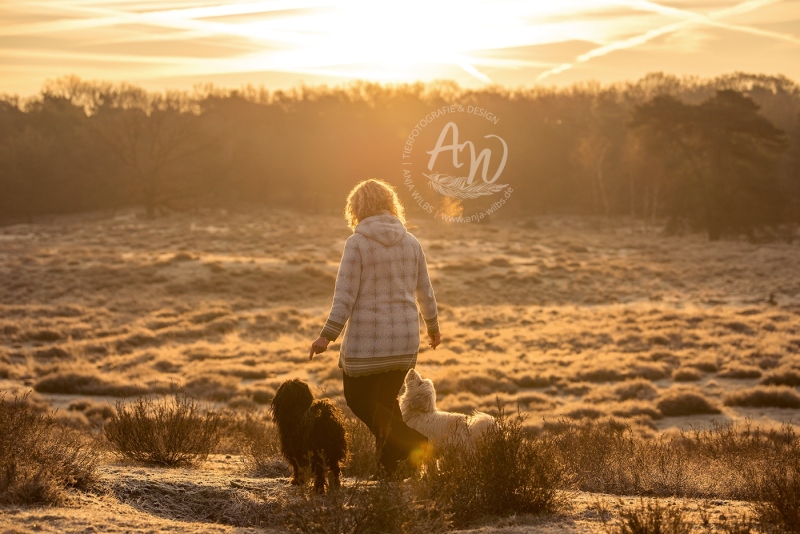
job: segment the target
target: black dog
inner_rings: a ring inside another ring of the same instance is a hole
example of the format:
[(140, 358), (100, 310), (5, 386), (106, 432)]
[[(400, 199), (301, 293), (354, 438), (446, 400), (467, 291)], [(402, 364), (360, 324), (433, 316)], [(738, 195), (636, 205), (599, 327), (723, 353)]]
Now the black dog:
[(325, 470), (326, 466), (331, 471), (330, 484), (336, 488), (340, 485), (340, 463), (347, 455), (347, 444), (343, 412), (328, 399), (315, 399), (306, 383), (298, 379), (284, 381), (279, 388), (271, 404), (271, 411), (279, 433), (282, 453), (293, 469), (292, 485), (300, 485), (304, 484), (303, 469), (310, 465), (315, 475), (314, 489), (319, 493), (325, 492)]

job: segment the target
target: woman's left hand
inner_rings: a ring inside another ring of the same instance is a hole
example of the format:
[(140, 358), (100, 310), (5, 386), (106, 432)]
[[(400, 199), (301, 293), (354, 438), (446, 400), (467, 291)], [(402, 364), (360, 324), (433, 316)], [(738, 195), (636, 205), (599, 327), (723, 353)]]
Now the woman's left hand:
[(329, 341), (327, 338), (320, 336), (312, 344), (309, 355), (309, 360), (312, 360), (314, 354), (319, 354), (326, 351), (329, 343)]

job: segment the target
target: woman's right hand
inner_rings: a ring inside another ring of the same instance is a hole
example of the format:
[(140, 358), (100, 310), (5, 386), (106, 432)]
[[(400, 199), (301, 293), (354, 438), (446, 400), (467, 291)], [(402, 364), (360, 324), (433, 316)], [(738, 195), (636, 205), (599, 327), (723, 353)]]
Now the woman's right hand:
[(309, 360), (313, 359), (314, 354), (319, 354), (326, 351), (329, 343), (329, 339), (319, 336), (312, 344), (309, 355)]
[(433, 333), (428, 333), (430, 340), (429, 345), (432, 349), (436, 350), (434, 349), (439, 345), (441, 341), (441, 337), (439, 332)]

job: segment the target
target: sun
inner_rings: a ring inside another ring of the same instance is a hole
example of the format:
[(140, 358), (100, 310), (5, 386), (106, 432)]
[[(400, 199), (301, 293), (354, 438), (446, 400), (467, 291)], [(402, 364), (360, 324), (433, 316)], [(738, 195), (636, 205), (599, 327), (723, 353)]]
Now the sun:
[[(265, 18), (237, 25), (235, 32), (256, 41), (270, 42), (270, 50), (249, 55), (245, 60), (260, 69), (318, 72), (380, 80), (403, 79), (418, 79), (456, 68), (484, 82), (491, 81), (480, 68), (516, 63), (483, 57), (476, 52), (530, 42), (530, 27), (512, 15), (517, 3), (442, 0), (435, 2), (421, 0), (385, 1), (350, 0), (275, 18)], [(274, 48), (277, 31), (282, 32), (284, 37), (280, 46)]]

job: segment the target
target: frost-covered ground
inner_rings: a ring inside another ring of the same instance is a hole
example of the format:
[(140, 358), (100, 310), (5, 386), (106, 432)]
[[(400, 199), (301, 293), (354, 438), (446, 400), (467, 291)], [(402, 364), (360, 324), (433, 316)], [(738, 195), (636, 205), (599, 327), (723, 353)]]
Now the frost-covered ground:
[[(439, 304), (443, 343), (435, 352), (422, 347), (417, 370), (436, 383), (440, 408), (451, 410), (494, 409), (498, 401), (508, 409), (528, 414), (527, 425), (534, 427), (560, 419), (622, 419), (645, 436), (748, 418), (766, 428), (799, 418), (800, 398), (800, 245), (740, 241), (709, 242), (701, 233), (668, 238), (627, 219), (545, 216), (530, 220), (508, 220), (479, 225), (446, 225), (424, 218), (412, 219), (412, 230), (424, 246)], [(30, 400), (57, 409), (62, 422), (90, 431), (107, 418), (116, 399), (143, 393), (161, 393), (178, 384), (197, 397), (236, 410), (262, 410), (284, 378), (300, 377), (314, 384), (318, 395), (341, 398), (341, 371), (337, 368), (338, 344), (309, 363), (306, 349), (320, 331), (330, 304), (337, 266), (348, 230), (341, 217), (266, 212), (183, 214), (147, 221), (128, 213), (112, 218), (64, 217), (46, 223), (0, 227), (0, 391), (35, 389)], [(92, 518), (121, 530), (211, 529), (210, 524), (176, 523), (145, 506), (136, 506), (113, 492), (103, 496), (77, 495), (71, 507), (3, 512), (3, 521), (29, 529), (104, 530)], [(558, 528), (583, 530), (596, 523), (589, 508), (592, 496), (579, 496), (571, 517), (557, 519)], [(209, 475), (224, 489), (226, 477), (244, 476), (222, 460), (185, 474), (197, 485)], [(105, 479), (133, 480), (139, 471), (155, 479), (180, 477), (179, 472), (107, 465)], [(259, 478), (259, 489), (281, 491), (278, 484)]]

